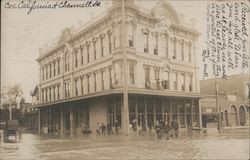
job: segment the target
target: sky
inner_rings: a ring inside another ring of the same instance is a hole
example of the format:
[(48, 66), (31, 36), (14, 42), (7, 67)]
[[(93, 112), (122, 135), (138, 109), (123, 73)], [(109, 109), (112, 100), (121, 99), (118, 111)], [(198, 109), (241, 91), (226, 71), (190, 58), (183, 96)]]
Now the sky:
[[(58, 37), (59, 37), (62, 30), (67, 27), (73, 27), (77, 28), (91, 20), (91, 17), (94, 17), (100, 14), (111, 5), (111, 0), (101, 1), (101, 7), (90, 8), (70, 9), (40, 10), (34, 10), (28, 15), (28, 9), (6, 9), (5, 4), (9, 1), (3, 0), (1, 3), (1, 22), (2, 26), (1, 33), (1, 85), (6, 86), (17, 83), (20, 83), (23, 89), (24, 95), (27, 102), (31, 102), (30, 91), (40, 82), (38, 81), (39, 75), (39, 67), (36, 59), (39, 55), (39, 48), (45, 48), (51, 44), (56, 43)], [(203, 34), (206, 25), (205, 21), (206, 11), (206, 1), (201, 1), (169, 0), (180, 16), (183, 22), (190, 23), (191, 18), (197, 19), (194, 28)], [(141, 0), (135, 3), (145, 8), (151, 8), (156, 2), (156, 0)], [(201, 34), (197, 43), (197, 53), (200, 55), (205, 40), (205, 35)], [(196, 57), (200, 63), (200, 56)]]

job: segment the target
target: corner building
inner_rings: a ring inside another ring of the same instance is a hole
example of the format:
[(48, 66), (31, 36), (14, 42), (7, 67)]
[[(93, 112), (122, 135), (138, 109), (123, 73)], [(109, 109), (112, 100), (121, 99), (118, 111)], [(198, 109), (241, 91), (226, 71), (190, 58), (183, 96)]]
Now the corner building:
[[(199, 33), (190, 26), (186, 26), (182, 24), (174, 8), (168, 2), (160, 0), (151, 10), (141, 8), (132, 0), (125, 0), (125, 25), (122, 25), (122, 1), (113, 0), (112, 6), (102, 16), (97, 18), (86, 25), (74, 30), (70, 28), (63, 30), (57, 44), (41, 52), (37, 60), (40, 66), (39, 103), (37, 107), (39, 110), (39, 133), (72, 134), (80, 133), (85, 130), (96, 131), (96, 127), (102, 123), (114, 126), (116, 119), (124, 134), (124, 128), (128, 128), (132, 133), (132, 123), (135, 118), (137, 130), (141, 130), (144, 125), (148, 131), (149, 125), (155, 125), (157, 120), (163, 119), (169, 122), (174, 119), (178, 121), (181, 127), (201, 128), (201, 123), (199, 101), (199, 82), (197, 79), (197, 72), (195, 46)], [(125, 87), (128, 94), (127, 106), (125, 106), (123, 100)], [(124, 88), (125, 78), (126, 76), (126, 84)], [(126, 67), (126, 74), (124, 71), (124, 67)], [(127, 65), (124, 66), (124, 59)], [(123, 109), (127, 107), (127, 112)], [(125, 59), (123, 54), (126, 53)]]

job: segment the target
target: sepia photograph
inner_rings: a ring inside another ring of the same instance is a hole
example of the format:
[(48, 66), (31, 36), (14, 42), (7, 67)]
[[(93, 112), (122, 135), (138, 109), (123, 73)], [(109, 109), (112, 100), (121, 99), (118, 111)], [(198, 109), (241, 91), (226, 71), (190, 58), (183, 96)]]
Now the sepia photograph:
[(250, 0), (245, 0), (1, 0), (1, 13), (0, 96), (0, 160), (150, 160), (229, 160), (250, 160), (250, 24)]

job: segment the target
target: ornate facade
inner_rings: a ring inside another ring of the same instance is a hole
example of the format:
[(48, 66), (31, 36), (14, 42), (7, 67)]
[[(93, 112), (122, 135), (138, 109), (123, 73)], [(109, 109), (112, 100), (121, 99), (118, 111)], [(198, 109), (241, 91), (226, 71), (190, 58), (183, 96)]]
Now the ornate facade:
[[(76, 133), (83, 128), (88, 129), (94, 132), (96, 125), (101, 123), (114, 125), (116, 119), (120, 125), (129, 124), (136, 118), (136, 124), (139, 128), (143, 126), (148, 127), (149, 123), (155, 124), (157, 120), (163, 119), (169, 121), (176, 118), (182, 127), (201, 127), (199, 103), (199, 82), (197, 79), (197, 72), (195, 46), (199, 33), (190, 27), (182, 24), (174, 8), (167, 2), (163, 1), (159, 1), (153, 9), (149, 10), (142, 9), (135, 5), (134, 0), (127, 0), (125, 4), (125, 26), (122, 25), (121, 1), (113, 1), (113, 4), (102, 17), (100, 17), (84, 26), (74, 30), (70, 28), (64, 29), (57, 44), (41, 52), (37, 60), (40, 66), (39, 103), (37, 106), (39, 109), (40, 132)], [(124, 123), (122, 117), (124, 116), (123, 105), (124, 77), (128, 77), (126, 86), (128, 94), (129, 123)], [(124, 50), (126, 54), (126, 76), (124, 76), (123, 60)], [(122, 34), (125, 28), (125, 36)], [(124, 42), (127, 46), (123, 47)]]

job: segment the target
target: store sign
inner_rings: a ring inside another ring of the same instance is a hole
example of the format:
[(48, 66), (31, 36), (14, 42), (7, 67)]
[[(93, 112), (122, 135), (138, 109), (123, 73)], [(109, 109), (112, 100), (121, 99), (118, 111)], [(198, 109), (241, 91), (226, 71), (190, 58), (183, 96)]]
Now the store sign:
[(212, 113), (212, 108), (206, 108), (205, 111), (207, 113)]

